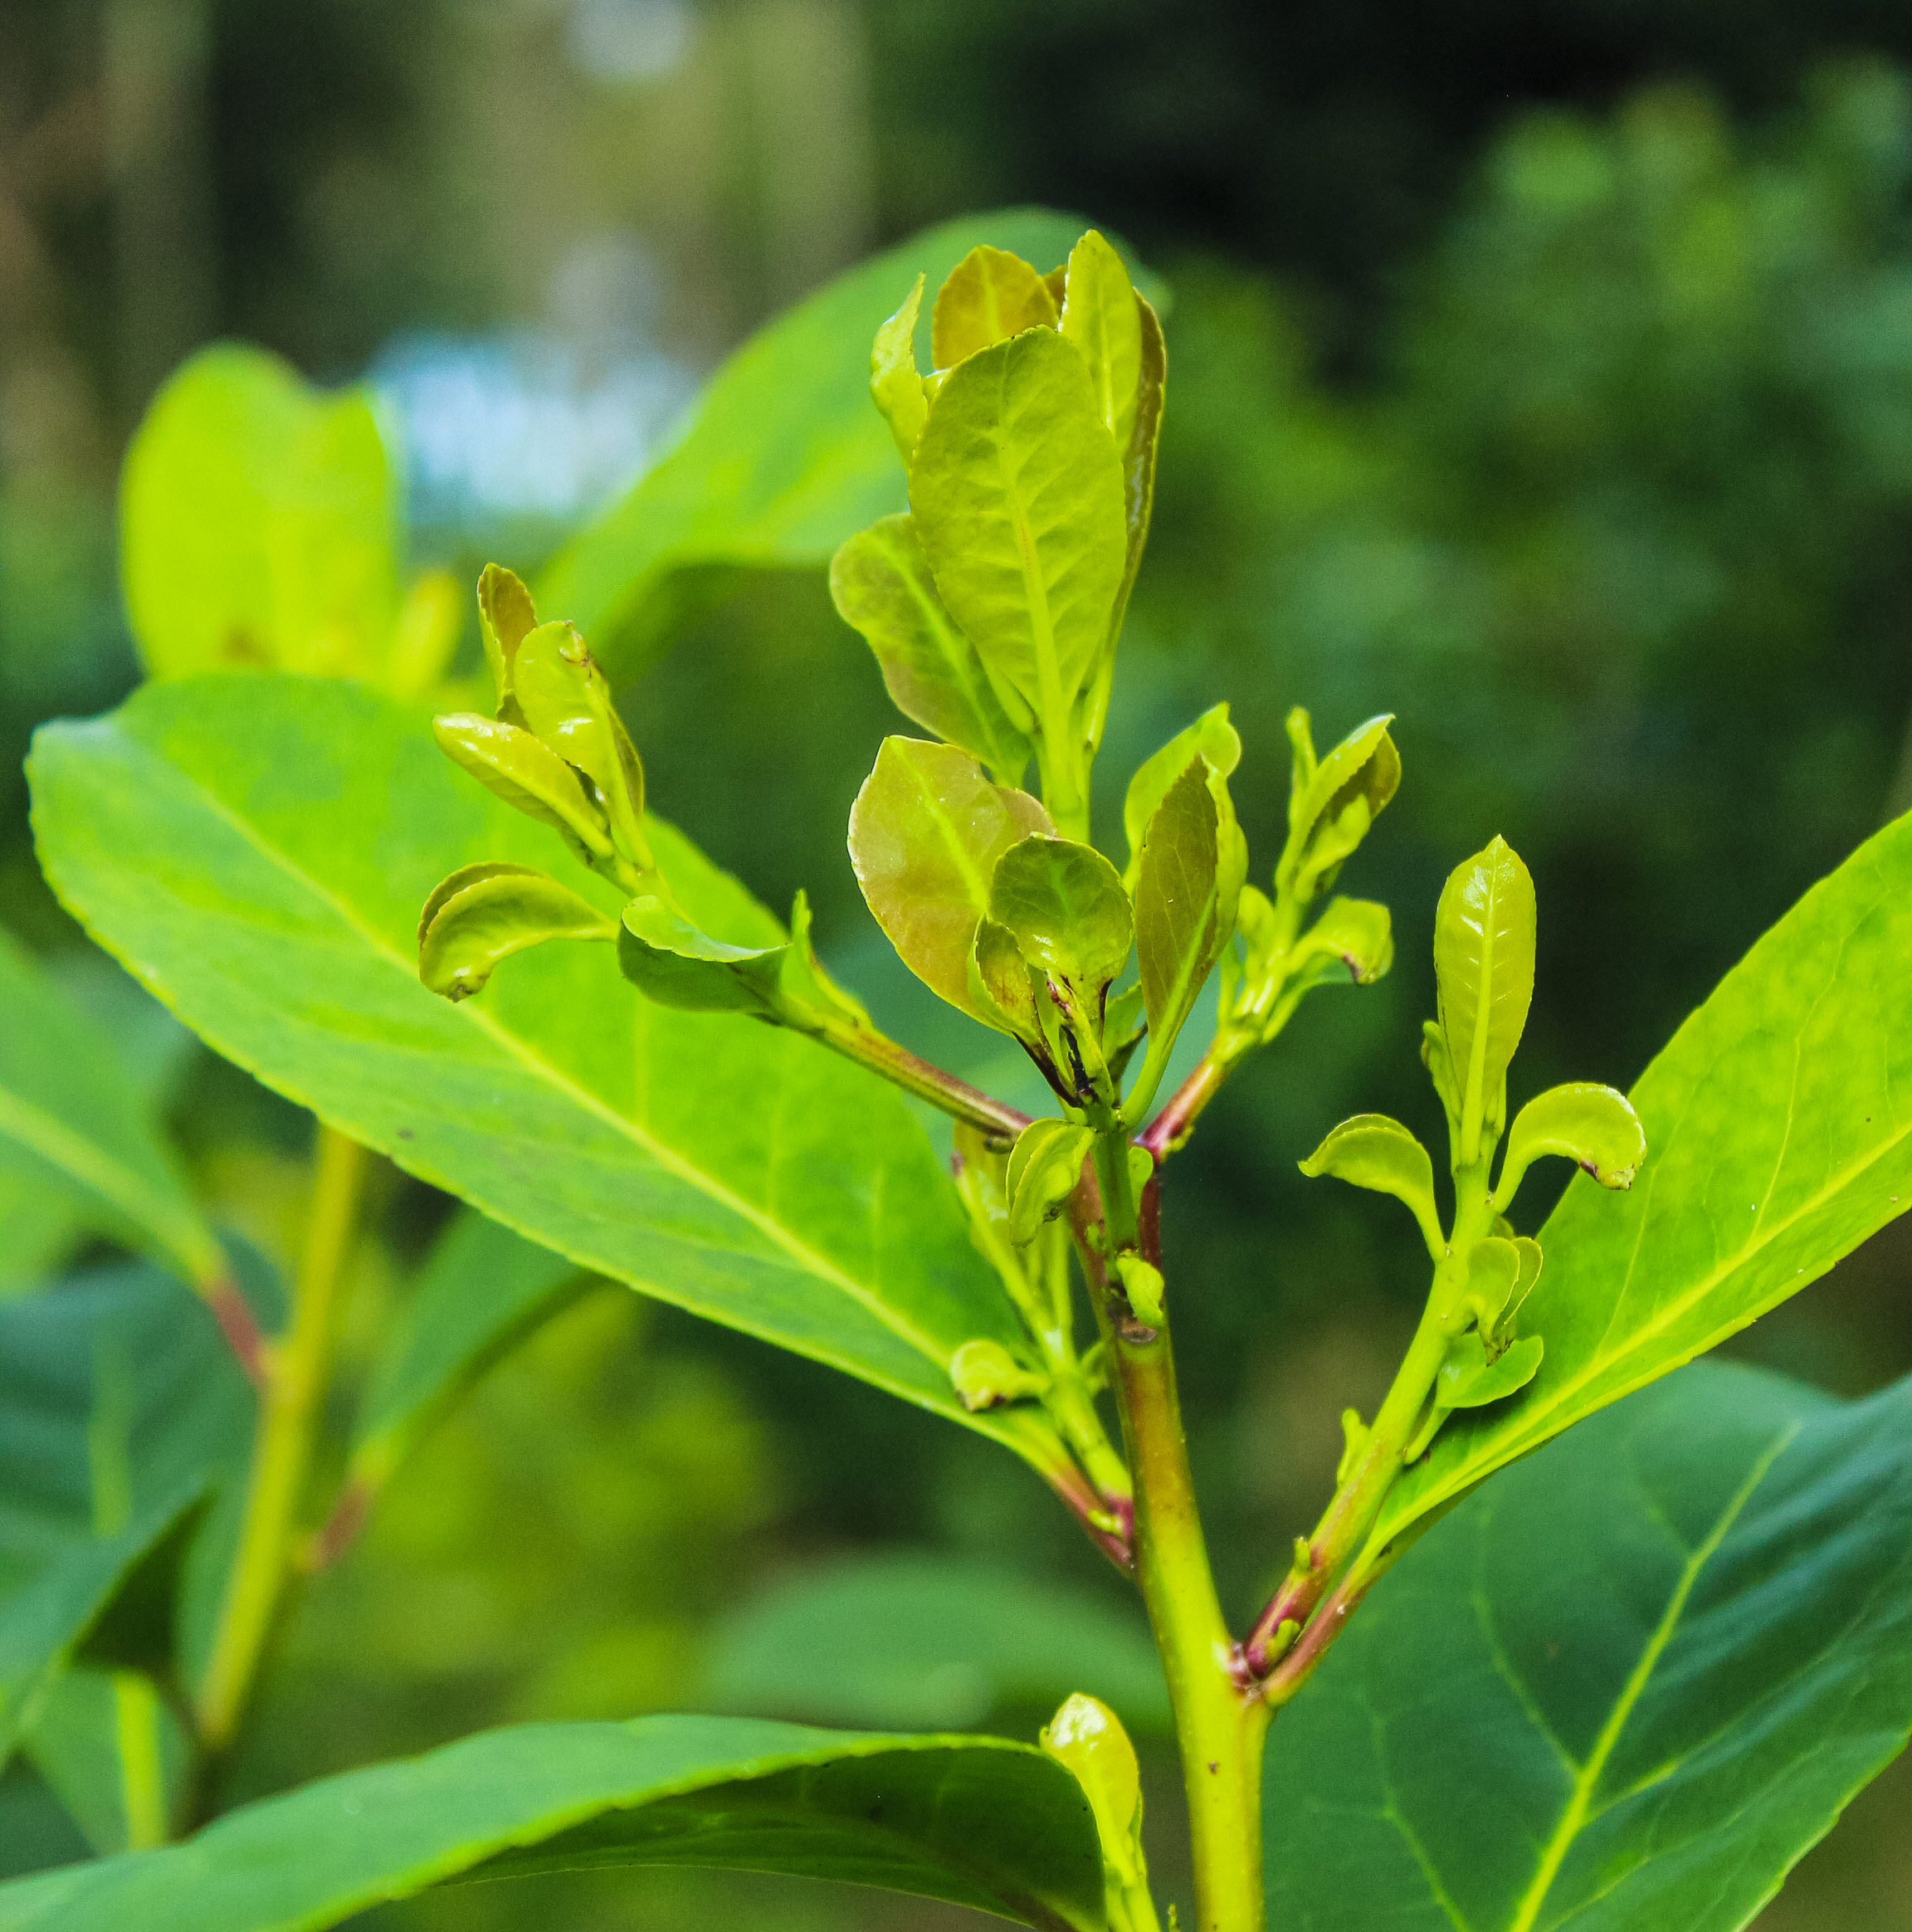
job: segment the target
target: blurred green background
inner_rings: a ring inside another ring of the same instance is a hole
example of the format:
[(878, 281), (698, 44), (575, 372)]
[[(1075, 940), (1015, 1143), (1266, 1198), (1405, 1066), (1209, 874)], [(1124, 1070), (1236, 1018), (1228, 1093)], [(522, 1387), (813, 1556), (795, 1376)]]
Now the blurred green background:
[[(1305, 703), (1324, 743), (1375, 710), (1395, 710), (1407, 778), (1348, 884), (1393, 906), (1399, 963), (1373, 992), (1328, 994), (1223, 1096), (1173, 1178), (1165, 1220), (1193, 1450), (1231, 1605), (1245, 1614), (1330, 1483), (1343, 1406), (1377, 1398), (1425, 1282), (1406, 1218), (1302, 1182), (1294, 1164), (1343, 1114), (1373, 1107), (1435, 1125), (1417, 1053), (1434, 897), (1449, 866), (1500, 831), (1532, 866), (1542, 905), (1539, 986), (1519, 1080), (1632, 1079), (1687, 1010), (1797, 894), (1912, 798), (1912, 11), (1879, 0), (1368, 3), (964, 0), (0, 0), (0, 910), (154, 1075), (217, 1216), (282, 1258), (297, 1240), (308, 1121), (203, 1052), (177, 1047), (65, 921), (34, 867), (18, 762), (37, 720), (114, 704), (137, 675), (117, 597), (113, 492), (124, 437), (180, 357), (221, 334), (262, 341), (324, 382), (369, 378), (406, 468), (413, 556), (470, 576), (490, 555), (526, 571), (643, 466), (702, 376), (759, 320), (874, 248), (947, 214), (1027, 200), (1070, 207), (1124, 236), (1171, 285), (1170, 378), (1153, 540), (1131, 613), (1100, 807), (1135, 761), (1215, 697), (1230, 697), (1247, 748), (1236, 789), (1260, 872), (1271, 864), (1287, 788), (1284, 712)], [(1119, 1588), (1031, 1476), (984, 1444), (814, 1366), (600, 1288), (500, 1368), (402, 1477), (363, 1544), (298, 1604), (229, 1794), (256, 1793), (499, 1721), (695, 1705), (728, 1610), (778, 1578), (879, 1544), (957, 1551), (1119, 1598)], [(773, 905), (808, 889), (824, 953), (906, 1038), (956, 1058), (978, 1048), (885, 962), (842, 851), (847, 806), (893, 716), (866, 651), (811, 573), (754, 578), (625, 694), (656, 801)], [(374, 1916), (388, 1928), (954, 1927), (968, 1915), (817, 1886), (677, 1874), (481, 1886)], [(1744, 1352), (1846, 1393), (1912, 1368), (1912, 1231), (1901, 1223), (1743, 1339)], [(1882, 1779), (1760, 1924), (1912, 1929), (1912, 1781)], [(358, 1353), (445, 1204), (386, 1169), (355, 1266)], [(8, 1862), (76, 1855), (53, 1814), (13, 1795), (45, 1835)]]

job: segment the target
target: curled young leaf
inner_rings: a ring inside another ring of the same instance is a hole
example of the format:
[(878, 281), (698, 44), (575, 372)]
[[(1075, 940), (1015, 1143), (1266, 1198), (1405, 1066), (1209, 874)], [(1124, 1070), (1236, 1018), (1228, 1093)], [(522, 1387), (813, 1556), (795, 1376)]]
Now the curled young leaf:
[(1035, 329), (971, 356), (952, 373), (934, 405), (910, 479), (911, 514), (944, 605), (973, 644), (992, 681), (1017, 724), (1033, 719), (1056, 748), (1068, 743), (1071, 706), (1103, 652), (1124, 565), (1126, 539), (1120, 459), (1097, 408), (1087, 368), (1077, 348), (1050, 329)]
[(991, 879), (1001, 855), (1023, 837), (1050, 829), (1048, 817), (1037, 801), (1020, 791), (991, 784), (971, 755), (954, 747), (894, 736), (886, 739), (850, 814), (849, 846), (854, 868), (870, 910), (906, 965), (948, 1003), (994, 1027), (1002, 1022), (972, 999), (970, 954), (978, 924), (988, 910)]
[(633, 899), (624, 909), (618, 939), (619, 965), (626, 978), (658, 1003), (683, 1010), (747, 1012), (767, 1018), (775, 1017), (776, 992), (785, 945), (743, 948), (714, 939), (685, 920), (669, 899), (658, 892), (646, 892)]
[(928, 402), (915, 356), (915, 337), (925, 278), (919, 273), (903, 304), (878, 329), (871, 351), (871, 391), (877, 407), (890, 427), (906, 470), (911, 463), (928, 414)]
[(1129, 1887), (1146, 1881), (1141, 1842), (1143, 1803), (1137, 1755), (1121, 1724), (1107, 1705), (1085, 1693), (1071, 1694), (1039, 1734), (1041, 1748), (1073, 1773), (1089, 1801), (1111, 1877), (1119, 1887)]
[(436, 716), (432, 726), (435, 740), (448, 757), (519, 811), (561, 832), (586, 860), (610, 858), (614, 850), (603, 815), (585, 790), (575, 769), (530, 731), (470, 712)]
[(642, 765), (611, 700), (608, 686), (573, 626), (562, 622), (539, 626), (521, 640), (512, 662), (513, 697), (530, 729), (560, 757), (584, 773), (597, 788), (618, 846), (626, 858), (648, 870), (651, 861), (641, 827), (645, 803)]
[(1036, 1005), (1037, 991), (1013, 932), (986, 916), (979, 921), (972, 948), (971, 1008), (993, 1026), (1008, 1032), (1032, 1048), (1039, 1048), (1044, 1037)]
[(1526, 1385), (1536, 1375), (1545, 1349), (1542, 1336), (1523, 1337), (1490, 1359), (1476, 1332), (1470, 1331), (1451, 1342), (1437, 1376), (1434, 1400), (1438, 1410), (1480, 1407), (1505, 1398)]
[(950, 371), (977, 353), (1036, 326), (1056, 327), (1057, 309), (1045, 280), (1028, 262), (1012, 252), (984, 245), (974, 248), (953, 270), (938, 293), (932, 311), (932, 359), (938, 371)]
[(1593, 1082), (1566, 1083), (1543, 1093), (1522, 1108), (1511, 1125), (1500, 1183), (1494, 1197), (1496, 1209), (1504, 1212), (1512, 1201), (1530, 1164), (1544, 1155), (1556, 1154), (1569, 1158), (1606, 1188), (1629, 1189), (1646, 1152), (1644, 1129), (1629, 1100), (1614, 1089)]
[(482, 570), (477, 587), (480, 632), (487, 663), (492, 676), (500, 716), (512, 692), (514, 661), (519, 644), (538, 626), (535, 609), (529, 592), (513, 572), (492, 562)]
[(1247, 854), (1222, 779), (1198, 753), (1163, 796), (1144, 833), (1134, 892), (1137, 954), (1149, 1038), (1149, 1058), (1131, 1105), (1138, 1115), (1150, 1101), (1176, 1039), (1210, 971), (1234, 933)]
[(1115, 1271), (1134, 1315), (1149, 1327), (1161, 1327), (1164, 1319), (1163, 1300), (1165, 1282), (1162, 1271), (1139, 1253), (1126, 1251), (1115, 1256)]
[(1378, 715), (1356, 729), (1321, 760), (1314, 757), (1307, 713), (1298, 707), (1290, 716), (1289, 729), (1295, 751), (1288, 838), (1275, 874), (1278, 888), (1305, 903), (1330, 883), (1342, 862), (1354, 851), (1398, 787), (1401, 760), (1388, 730), (1393, 715)]
[(419, 975), (425, 987), (456, 1002), (480, 990), (500, 960), (554, 938), (607, 941), (618, 936), (616, 921), (568, 888), (532, 868), (491, 861), (467, 866), (451, 875), (429, 898), (421, 920)]
[(1407, 1128), (1385, 1115), (1367, 1114), (1355, 1116), (1334, 1128), (1314, 1153), (1300, 1164), (1301, 1173), (1312, 1178), (1327, 1173), (1358, 1187), (1391, 1194), (1407, 1205), (1416, 1217), (1431, 1255), (1438, 1262), (1447, 1252), (1434, 1197), (1432, 1164), (1426, 1149)]
[(1466, 1286), (1449, 1315), (1454, 1331), (1471, 1319), (1491, 1355), (1498, 1352), (1494, 1339), (1519, 1286), (1524, 1270), (1524, 1256), (1514, 1241), (1496, 1235), (1475, 1242), (1468, 1251)]
[(1185, 773), (1193, 759), (1200, 757), (1217, 779), (1224, 781), (1237, 768), (1241, 742), (1228, 719), (1229, 706), (1225, 700), (1209, 710), (1142, 764), (1133, 776), (1124, 798), (1124, 821), (1129, 854), (1123, 883), (1133, 891), (1140, 866), (1143, 840), (1150, 822), (1170, 788)]
[(1036, 1120), (1020, 1134), (1010, 1155), (1006, 1176), (1011, 1238), (1021, 1246), (1034, 1240), (1043, 1222), (1059, 1212), (1080, 1180), (1082, 1167), (1095, 1139), (1092, 1130), (1085, 1125), (1052, 1117)]
[(1110, 861), (1093, 847), (1038, 832), (1009, 847), (997, 861), (990, 886), (989, 917), (1012, 934), (1025, 959), (1054, 980), (1066, 982), (1090, 1017), (1100, 1021), (1103, 994), (1127, 964), (1134, 938), (1134, 916), (1119, 878)]
[(1046, 1378), (1033, 1373), (1017, 1362), (1007, 1348), (993, 1339), (978, 1338), (959, 1345), (949, 1364), (952, 1384), (966, 1409), (973, 1412), (1015, 1400), (1041, 1397), (1049, 1385)]
[(878, 661), (890, 696), (906, 716), (985, 762), (999, 783), (1019, 784), (1031, 751), (1029, 740), (1012, 723), (990, 683), (975, 649), (944, 608), (909, 515), (888, 516), (850, 539), (836, 551), (829, 571), (832, 595), (839, 614), (864, 637)]
[(1534, 986), (1536, 918), (1533, 883), (1525, 866), (1505, 841), (1497, 836), (1484, 850), (1454, 869), (1443, 890), (1436, 910), (1434, 948), (1441, 1025), (1448, 1046), (1460, 1100), (1460, 1128), (1453, 1154), (1457, 1169), (1472, 1166), (1497, 1140), (1505, 1116), (1505, 1075), (1524, 1030)]

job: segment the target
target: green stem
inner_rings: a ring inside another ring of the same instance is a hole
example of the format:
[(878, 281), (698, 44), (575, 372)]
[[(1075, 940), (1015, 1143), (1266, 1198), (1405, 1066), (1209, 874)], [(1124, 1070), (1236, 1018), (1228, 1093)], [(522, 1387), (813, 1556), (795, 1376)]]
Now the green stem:
[(195, 1713), (201, 1744), (215, 1754), (228, 1747), (237, 1732), (295, 1555), (294, 1530), (329, 1378), (344, 1265), (352, 1242), (366, 1162), (363, 1147), (323, 1123), (319, 1128), (312, 1199), (287, 1334), (270, 1353), (266, 1384), (259, 1405), (251, 1476), (237, 1549)]
[(996, 1138), (1013, 1140), (1030, 1123), (1029, 1116), (997, 1100), (868, 1027), (846, 1026), (816, 1032), (812, 1037), (940, 1110)]
[(1144, 1343), (1124, 1339), (1119, 1329), (1113, 1343), (1125, 1442), (1136, 1495), (1134, 1539), (1137, 1574), (1163, 1665), (1174, 1715), (1191, 1830), (1197, 1906), (1193, 1932), (1263, 1932), (1261, 1788), (1268, 1705), (1243, 1686), (1217, 1595), (1193, 1493), (1167, 1329)]

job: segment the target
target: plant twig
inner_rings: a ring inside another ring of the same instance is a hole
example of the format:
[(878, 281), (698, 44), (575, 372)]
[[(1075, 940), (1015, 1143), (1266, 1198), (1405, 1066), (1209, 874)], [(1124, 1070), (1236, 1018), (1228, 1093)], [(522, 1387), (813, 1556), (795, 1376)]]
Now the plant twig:
[(318, 1132), (313, 1194), (287, 1335), (266, 1354), (266, 1380), (260, 1403), (251, 1476), (237, 1549), (194, 1715), (200, 1740), (212, 1753), (227, 1748), (237, 1732), (295, 1553), (294, 1530), (329, 1376), (344, 1267), (354, 1236), (366, 1162), (363, 1147), (322, 1123)]

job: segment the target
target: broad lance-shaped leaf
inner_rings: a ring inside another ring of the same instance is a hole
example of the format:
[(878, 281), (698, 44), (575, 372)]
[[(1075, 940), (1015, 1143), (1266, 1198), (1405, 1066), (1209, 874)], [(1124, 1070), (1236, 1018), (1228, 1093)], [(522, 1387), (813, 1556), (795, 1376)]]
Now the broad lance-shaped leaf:
[(984, 242), (1039, 263), (1062, 261), (1085, 225), (1080, 219), (1027, 208), (968, 217), (925, 231), (838, 278), (758, 332), (724, 363), (696, 402), (680, 440), (612, 508), (563, 549), (537, 580), (539, 605), (577, 623), (613, 683), (622, 683), (727, 589), (743, 568), (823, 567), (839, 544), (878, 518), (904, 509), (905, 485), (890, 425), (871, 404), (868, 364), (861, 353), (919, 273), (935, 289), (972, 247)]
[(1056, 303), (1041, 273), (1014, 252), (984, 245), (973, 250), (957, 265), (940, 286), (933, 307), (931, 327), (932, 359), (937, 370), (948, 371), (980, 351), (1035, 326), (1056, 327), (1058, 318)]
[(349, 1773), (229, 1812), (185, 1842), (161, 1851), (80, 1865), (0, 1886), (0, 1932), (258, 1932), (294, 1926), (311, 1932), (452, 1879), (616, 1865), (719, 1866), (839, 1880), (948, 1900), (1050, 1932), (1103, 1932), (1101, 1860), (1090, 1808), (1077, 1781), (1056, 1761), (1029, 1746), (997, 1739), (871, 1735), (724, 1717), (652, 1716), (627, 1722), (536, 1725), (480, 1734), (420, 1757)]
[(1407, 1205), (1413, 1214), (1432, 1255), (1438, 1261), (1447, 1251), (1435, 1200), (1432, 1161), (1423, 1144), (1405, 1127), (1385, 1115), (1368, 1114), (1353, 1117), (1334, 1128), (1312, 1154), (1300, 1164), (1300, 1171), (1310, 1178), (1327, 1173), (1355, 1186), (1393, 1195)]
[(968, 962), (978, 926), (988, 909), (991, 878), (1002, 854), (1026, 835), (1052, 830), (1041, 804), (1023, 792), (991, 784), (971, 756), (958, 748), (893, 736), (885, 740), (870, 777), (860, 791), (850, 817), (848, 848), (865, 900), (904, 963), (944, 999), (992, 1025), (999, 1023), (971, 998)]
[(219, 1246), (194, 1205), (176, 1159), (162, 1139), (150, 1110), (112, 1051), (16, 940), (0, 934), (0, 1167), (17, 1185), (69, 1203), (87, 1227), (161, 1258), (201, 1290), (210, 1290), (226, 1273)]
[(1501, 1476), (1431, 1531), (1383, 1579), (1272, 1732), (1264, 1792), (1269, 1924), (1281, 1932), (1453, 1932), (1739, 1931), (1861, 1788), (1900, 1751), (1912, 1723), (1912, 1385), (1848, 1405), (1757, 1370), (1707, 1364), (1691, 1368)]
[(251, 1392), (212, 1317), (178, 1283), (154, 1267), (136, 1264), (79, 1277), (51, 1291), (0, 1308), (0, 1764), (12, 1752), (56, 1673), (137, 1562), (212, 1492), (237, 1492), (248, 1460), (253, 1409)]
[(1497, 1137), (1501, 1123), (1506, 1071), (1524, 1030), (1534, 986), (1536, 917), (1533, 885), (1524, 863), (1498, 836), (1480, 852), (1456, 868), (1445, 886), (1436, 910), (1434, 946), (1440, 1014), (1461, 1103), (1461, 1123), (1455, 1151), (1459, 1166), (1471, 1166), (1483, 1151), (1483, 1136)]
[[(578, 1264), (854, 1373), (946, 1415), (968, 1419), (946, 1374), (954, 1349), (975, 1336), (1018, 1342), (1014, 1312), (969, 1242), (958, 1202), (901, 1099), (875, 1078), (787, 1031), (668, 1010), (632, 993), (605, 946), (542, 946), (510, 962), (480, 996), (451, 1006), (417, 983), (413, 950), (417, 905), (448, 869), (481, 861), (563, 865), (547, 832), (468, 782), (432, 746), (423, 714), (346, 684), (228, 676), (145, 690), (108, 720), (44, 728), (32, 759), (41, 851), (56, 889), (91, 930), (222, 1052), (368, 1145)], [(660, 821), (649, 829), (676, 903), (701, 931), (737, 945), (781, 944), (779, 924)], [(970, 1426), (1025, 1447), (1040, 1420), (1010, 1410), (976, 1416)], [(567, 882), (608, 912), (619, 902), (607, 885), (578, 867)]]
[(1882, 831), (1809, 892), (1738, 964), (1642, 1076), (1631, 1095), (1650, 1153), (1632, 1192), (1616, 1195), (1577, 1175), (1539, 1236), (1547, 1264), (1520, 1325), (1546, 1337), (1546, 1358), (1537, 1379), (1505, 1410), (1450, 1424), (1430, 1457), (1396, 1486), (1377, 1533), (1378, 1544), (1597, 1408), (1712, 1347), (1812, 1281), (1875, 1231), (1912, 1207), (1912, 819), (1908, 817)]
[(846, 541), (832, 559), (829, 579), (836, 608), (871, 646), (892, 700), (908, 717), (986, 763), (1000, 783), (1019, 785), (1030, 754), (1030, 741), (1012, 724), (990, 684), (976, 651), (942, 604), (910, 516), (903, 515), (883, 519)]
[(974, 354), (951, 373), (934, 403), (910, 476), (911, 515), (944, 605), (977, 649), (993, 685), (1020, 727), (1036, 727), (1061, 743), (1071, 705), (1102, 654), (1124, 567), (1126, 539), (1119, 458), (1096, 406), (1087, 367), (1076, 347), (1051, 330), (1039, 329)]
[(381, 1339), (354, 1423), (350, 1466), (351, 1513), (362, 1515), (363, 1508), (433, 1424), (500, 1355), (568, 1301), (588, 1279), (573, 1261), (529, 1242), (473, 1209), (456, 1212), (428, 1253), (407, 1304)]
[(481, 990), (501, 960), (551, 939), (613, 941), (619, 926), (607, 914), (536, 868), (490, 861), (461, 868), (439, 884), (427, 900), (419, 925), (419, 976), (424, 986), (456, 1001)]

